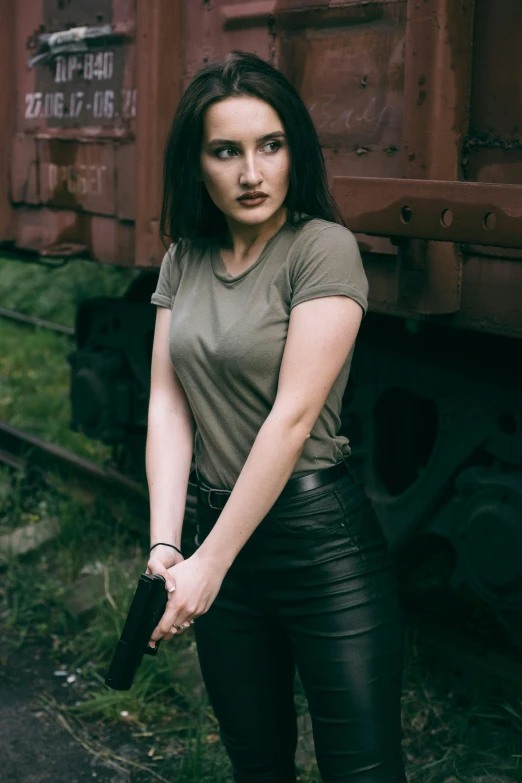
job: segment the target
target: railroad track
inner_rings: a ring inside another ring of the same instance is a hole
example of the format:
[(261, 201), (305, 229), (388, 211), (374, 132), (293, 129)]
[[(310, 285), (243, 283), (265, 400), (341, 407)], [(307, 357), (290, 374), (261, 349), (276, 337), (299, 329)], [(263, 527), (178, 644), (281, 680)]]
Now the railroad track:
[[(27, 474), (37, 472), (45, 483), (58, 489), (64, 493), (74, 494), (77, 488), (91, 498), (103, 494), (103, 500), (110, 504), (113, 499), (130, 501), (133, 516), (138, 520), (140, 531), (148, 518), (149, 510), (148, 490), (145, 484), (135, 480), (110, 467), (101, 466), (57, 445), (46, 442), (33, 435), (15, 428), (5, 422), (0, 422), (0, 464)], [(57, 527), (43, 529), (40, 533), (35, 525), (29, 530), (24, 528), (14, 532), (4, 543), (6, 550), (14, 544), (16, 549), (20, 538), (19, 554), (37, 546), (57, 534)], [(184, 526), (184, 541), (189, 552), (194, 533), (196, 498), (190, 487), (187, 499)]]
[(29, 326), (42, 328), (64, 334), (72, 338), (75, 334), (75, 330), (71, 327), (69, 327), (34, 316), (32, 316), (13, 310), (1, 307), (0, 308), (0, 317), (5, 319), (14, 321), (21, 324)]
[(0, 422), (0, 462), (15, 469), (39, 468), (44, 474), (49, 472), (60, 473), (63, 477), (78, 478), (85, 484), (98, 489), (102, 487), (116, 493), (146, 503), (148, 499), (147, 489), (142, 484), (109, 467), (102, 467), (59, 446), (45, 442), (35, 436), (17, 429), (4, 422)]

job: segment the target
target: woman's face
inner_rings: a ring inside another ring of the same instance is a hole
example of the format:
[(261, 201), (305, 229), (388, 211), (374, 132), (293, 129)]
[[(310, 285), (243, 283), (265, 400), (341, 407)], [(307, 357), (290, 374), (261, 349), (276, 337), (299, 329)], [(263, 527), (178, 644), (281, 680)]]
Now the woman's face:
[[(270, 105), (258, 98), (242, 96), (224, 99), (211, 105), (206, 112), (200, 161), (202, 179), (214, 204), (222, 211), (228, 220), (244, 225), (257, 225), (267, 222), (281, 210), (288, 190), (290, 163), (289, 151), (282, 123), (278, 115)], [(240, 200), (243, 195), (256, 192), (263, 194), (256, 198)]]

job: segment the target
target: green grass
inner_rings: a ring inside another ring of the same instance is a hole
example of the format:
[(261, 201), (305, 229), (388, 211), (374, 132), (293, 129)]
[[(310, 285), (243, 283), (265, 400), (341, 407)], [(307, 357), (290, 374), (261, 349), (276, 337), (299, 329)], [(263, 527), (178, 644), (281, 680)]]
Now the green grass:
[(139, 274), (139, 270), (98, 264), (85, 260), (71, 260), (65, 267), (49, 268), (28, 262), (2, 258), (0, 255), (0, 306), (30, 315), (35, 315), (68, 326), (74, 326), (74, 320), (77, 307), (84, 299), (96, 296), (122, 296), (132, 280)]
[(43, 329), (23, 327), (0, 318), (0, 344), (2, 348), (0, 355), (0, 420), (6, 421), (13, 426), (74, 451), (78, 454), (102, 464), (111, 460), (111, 449), (99, 442), (91, 440), (80, 433), (74, 432), (69, 428), (70, 416), (69, 385), (70, 369), (66, 358), (72, 349), (72, 343), (66, 336)]

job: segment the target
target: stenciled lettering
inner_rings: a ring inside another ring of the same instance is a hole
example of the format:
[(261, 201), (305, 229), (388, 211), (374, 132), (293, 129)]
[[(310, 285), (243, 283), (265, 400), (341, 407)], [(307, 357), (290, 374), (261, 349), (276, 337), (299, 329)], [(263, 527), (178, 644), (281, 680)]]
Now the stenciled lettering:
[(62, 189), (71, 194), (85, 196), (101, 196), (103, 191), (104, 174), (108, 168), (102, 164), (71, 164), (63, 165), (52, 163), (42, 164), (48, 168), (48, 186), (52, 199), (56, 194), (56, 190)]

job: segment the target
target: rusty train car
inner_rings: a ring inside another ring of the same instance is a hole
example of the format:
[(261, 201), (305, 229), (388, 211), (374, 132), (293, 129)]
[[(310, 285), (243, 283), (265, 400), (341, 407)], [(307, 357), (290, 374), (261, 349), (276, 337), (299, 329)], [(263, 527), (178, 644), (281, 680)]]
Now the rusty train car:
[(85, 301), (78, 312), (76, 349), (71, 359), (73, 425), (93, 437), (119, 446), (138, 463), (143, 455), (154, 311), (149, 302), (164, 250), (158, 238), (163, 143), (178, 98), (200, 64), (233, 49), (251, 50), (282, 69), (308, 105), (321, 140), (332, 190), (348, 226), (357, 234), (370, 284), (370, 313), (362, 325), (343, 407), (343, 429), (351, 440), (353, 464), (361, 474), (393, 548), (413, 560), (426, 548), (448, 547), (454, 555), (454, 580), (480, 596), (520, 643), (522, 636), (522, 94), (521, 84), (522, 0), (0, 0), (0, 80), (4, 106), (0, 130), (0, 242), (17, 250), (61, 257), (86, 253), (96, 262), (144, 268), (123, 299)]

